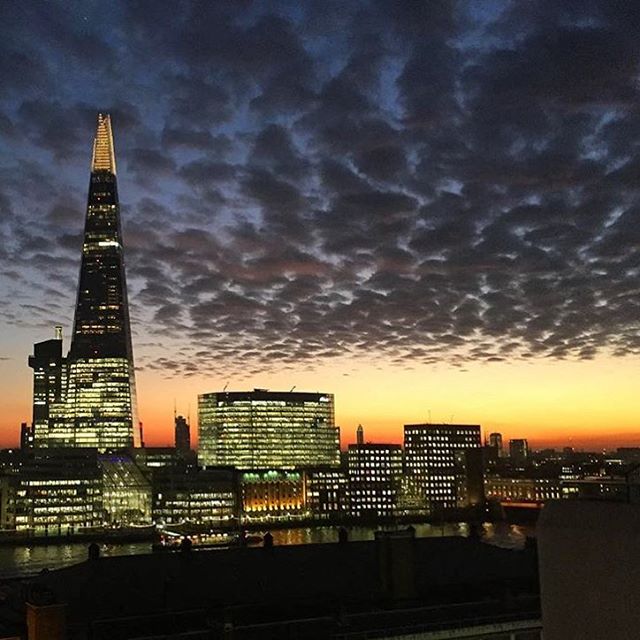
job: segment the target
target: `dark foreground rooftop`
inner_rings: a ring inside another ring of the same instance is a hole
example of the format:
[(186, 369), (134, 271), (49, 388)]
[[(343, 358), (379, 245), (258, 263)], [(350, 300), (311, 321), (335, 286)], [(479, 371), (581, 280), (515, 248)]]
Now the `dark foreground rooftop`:
[(395, 533), (371, 542), (181, 552), (143, 556), (99, 558), (46, 574), (5, 598), (0, 613), (5, 620), (18, 619), (25, 600), (65, 603), (69, 637), (120, 640), (173, 637), (195, 638), (279, 638), (388, 637), (401, 630), (405, 633), (473, 624), (534, 620), (539, 617), (537, 565), (535, 549), (507, 550), (460, 537), (419, 539)]

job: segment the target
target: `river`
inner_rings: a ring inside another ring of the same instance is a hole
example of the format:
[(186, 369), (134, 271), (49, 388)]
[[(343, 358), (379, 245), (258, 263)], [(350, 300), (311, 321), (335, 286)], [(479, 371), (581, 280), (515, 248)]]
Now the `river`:
[[(0, 546), (0, 578), (6, 578), (38, 574), (44, 569), (52, 570), (84, 561), (87, 557), (87, 546), (84, 542), (67, 544), (23, 546)], [(338, 527), (315, 527), (313, 528), (295, 528), (272, 531), (275, 545), (290, 545), (338, 542)], [(480, 532), (481, 538), (488, 543), (507, 548), (522, 548), (527, 536), (534, 535), (534, 528), (504, 523), (485, 524)], [(442, 526), (423, 524), (414, 525), (417, 537), (451, 536), (469, 536), (469, 525), (449, 523)], [(101, 544), (101, 556), (115, 556), (145, 554), (152, 553), (151, 542)], [(376, 527), (349, 527), (349, 540), (358, 541), (373, 540)]]

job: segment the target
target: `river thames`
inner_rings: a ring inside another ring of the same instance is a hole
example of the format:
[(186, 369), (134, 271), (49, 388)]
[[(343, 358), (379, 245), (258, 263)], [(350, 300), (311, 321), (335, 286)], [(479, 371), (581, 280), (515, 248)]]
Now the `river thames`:
[[(22, 546), (0, 546), (0, 578), (7, 578), (34, 575), (44, 570), (51, 570), (79, 563), (87, 559), (87, 544), (83, 543)], [(313, 528), (295, 528), (271, 531), (275, 545), (289, 545), (327, 543), (335, 543), (338, 539), (338, 527), (315, 527)], [(500, 523), (483, 525), (479, 535), (487, 543), (502, 547), (518, 549), (523, 547), (527, 536), (534, 535), (534, 527)], [(416, 537), (455, 536), (469, 536), (469, 527), (466, 523), (454, 524), (443, 525), (415, 524)], [(105, 544), (100, 545), (102, 556), (114, 556), (147, 554), (152, 553), (152, 542)], [(376, 527), (349, 527), (349, 540), (356, 541), (373, 540)]]

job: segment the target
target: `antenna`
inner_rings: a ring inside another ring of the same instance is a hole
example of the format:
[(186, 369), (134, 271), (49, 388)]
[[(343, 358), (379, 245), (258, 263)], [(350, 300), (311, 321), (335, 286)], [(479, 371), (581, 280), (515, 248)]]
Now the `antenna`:
[(174, 397), (174, 421), (176, 420), (177, 416), (177, 409), (176, 400)]
[(223, 392), (225, 392), (229, 384), (229, 382), (228, 380), (223, 389)]
[(289, 394), (290, 393), (293, 392), (296, 387), (296, 385), (294, 385), (290, 390)]

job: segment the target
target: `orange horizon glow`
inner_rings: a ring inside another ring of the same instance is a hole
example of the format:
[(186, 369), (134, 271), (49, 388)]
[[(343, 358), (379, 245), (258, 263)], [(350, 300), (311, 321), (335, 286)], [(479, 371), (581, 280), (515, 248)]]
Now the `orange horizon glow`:
[[(160, 371), (144, 370), (137, 373), (139, 415), (144, 425), (144, 438), (147, 446), (172, 445), (174, 400), (179, 414), (191, 414), (192, 442), (197, 443), (197, 394), (219, 390), (229, 381), (229, 390), (247, 390), (257, 387), (278, 390), (321, 391), (335, 394), (336, 424), (340, 426), (342, 447), (355, 440), (355, 429), (360, 422), (364, 425), (366, 441), (402, 443), (404, 424), (428, 422), (481, 424), (484, 438), (494, 431), (502, 433), (506, 444), (509, 438), (527, 438), (532, 448), (572, 446), (577, 449), (614, 449), (619, 446), (640, 446), (640, 426), (637, 416), (636, 362), (634, 357), (602, 356), (596, 359), (581, 361), (557, 361), (547, 360), (506, 363), (469, 363), (464, 371), (445, 365), (417, 365), (410, 370), (370, 358), (360, 360), (346, 359), (333, 360), (314, 371), (288, 372), (232, 378), (206, 376), (167, 380)], [(11, 363), (1, 362), (0, 366), (6, 383), (8, 403), (1, 416), (0, 446), (13, 447), (18, 442), (20, 421), (31, 422), (31, 373), (25, 365), (22, 375), (9, 377)]]

